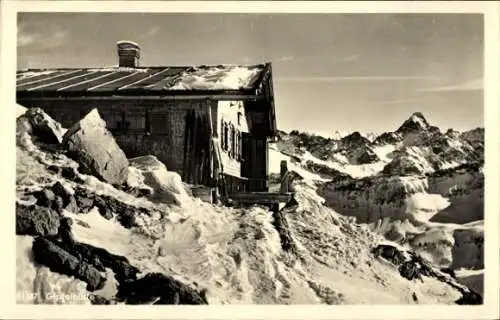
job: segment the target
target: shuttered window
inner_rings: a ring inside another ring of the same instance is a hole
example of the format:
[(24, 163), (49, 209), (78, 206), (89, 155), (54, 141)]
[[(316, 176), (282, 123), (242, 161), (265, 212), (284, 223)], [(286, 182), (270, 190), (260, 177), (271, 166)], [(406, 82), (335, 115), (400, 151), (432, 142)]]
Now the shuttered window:
[(241, 135), (239, 131), (237, 129), (236, 133), (235, 142), (235, 157), (239, 162), (241, 159)]
[(103, 112), (103, 118), (105, 118), (109, 130), (115, 134), (146, 134), (148, 125), (147, 117), (148, 111), (147, 109), (139, 110), (137, 108), (133, 109), (131, 107), (133, 106), (123, 105), (125, 106), (119, 105), (121, 106), (115, 106), (107, 113)]
[(225, 151), (229, 150), (228, 149), (228, 137), (229, 133), (228, 130), (228, 126), (226, 122), (222, 121), (222, 142), (222, 149)]
[(146, 129), (145, 113), (141, 113), (139, 114), (138, 114), (126, 116), (126, 128), (130, 130), (137, 131), (141, 131)]
[(146, 109), (145, 112), (145, 133), (146, 135), (150, 135), (152, 133), (151, 118), (151, 113), (149, 109)]
[(159, 113), (152, 113), (150, 118), (151, 122), (151, 133), (156, 135), (167, 134), (168, 132), (168, 117), (165, 113), (161, 113), (157, 112)]
[(235, 156), (235, 129), (233, 125), (231, 123), (230, 128), (230, 134), (229, 151), (229, 156), (232, 158), (236, 157)]

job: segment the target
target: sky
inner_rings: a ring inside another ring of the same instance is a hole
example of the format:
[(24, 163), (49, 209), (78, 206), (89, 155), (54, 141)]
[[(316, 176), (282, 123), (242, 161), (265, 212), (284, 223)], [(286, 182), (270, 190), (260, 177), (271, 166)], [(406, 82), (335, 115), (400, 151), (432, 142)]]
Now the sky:
[(345, 132), (355, 131), (380, 133), (394, 130), (414, 112), (422, 112), (430, 123), (444, 130), (451, 128), (462, 131), (484, 125), (483, 112), (483, 16), (475, 14), (338, 14), (299, 14), (150, 13), (19, 13), (18, 20), (17, 68), (94, 67), (117, 65), (116, 41), (125, 39), (137, 42), (141, 47), (141, 66), (232, 64), (254, 64), (272, 62), (278, 128), (285, 131), (298, 130), (330, 136), (336, 131)]

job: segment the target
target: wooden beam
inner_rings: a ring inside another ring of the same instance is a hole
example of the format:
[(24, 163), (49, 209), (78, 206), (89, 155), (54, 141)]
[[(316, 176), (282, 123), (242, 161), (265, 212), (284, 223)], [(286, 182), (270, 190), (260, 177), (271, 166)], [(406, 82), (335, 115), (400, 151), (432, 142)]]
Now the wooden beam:
[(282, 193), (286, 193), (290, 190), (288, 190), (289, 181), (288, 176), (287, 160), (282, 160), (280, 164), (281, 165), (280, 170), (280, 182), (281, 180), (280, 191)]
[(37, 100), (41, 99), (46, 100), (89, 100), (93, 99), (98, 100), (127, 100), (131, 99), (142, 100), (204, 100), (209, 99), (225, 101), (231, 101), (235, 100), (246, 101), (252, 101), (265, 100), (266, 96), (257, 94), (253, 91), (248, 90), (242, 91), (233, 90), (227, 91), (222, 90), (184, 91), (170, 91), (166, 90), (160, 91), (156, 90), (126, 91), (128, 90), (112, 91), (88, 91), (74, 92), (70, 91), (66, 92), (50, 91), (26, 91), (17, 91), (16, 96), (18, 100)]
[(242, 203), (268, 204), (277, 203), (286, 203), (291, 200), (292, 194), (290, 193), (283, 193), (261, 192), (237, 192), (230, 195), (231, 200), (235, 202)]

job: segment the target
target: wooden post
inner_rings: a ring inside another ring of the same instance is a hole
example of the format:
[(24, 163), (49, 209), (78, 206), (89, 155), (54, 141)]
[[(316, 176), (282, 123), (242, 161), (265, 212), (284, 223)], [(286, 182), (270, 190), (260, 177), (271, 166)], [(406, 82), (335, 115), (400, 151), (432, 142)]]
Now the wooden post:
[[(216, 180), (216, 174), (214, 166), (215, 149), (214, 149), (212, 140), (215, 134), (213, 126), (212, 110), (211, 101), (212, 100), (208, 99), (206, 105), (207, 110), (208, 132), (209, 130), (208, 139), (209, 144), (208, 149), (208, 168), (209, 172), (208, 175), (209, 185), (211, 186), (215, 185), (214, 180)], [(219, 135), (220, 137), (220, 132)]]
[(282, 160), (280, 164), (280, 179), (281, 183), (280, 192), (283, 193), (287, 193), (288, 191), (288, 173), (287, 162), (286, 160)]

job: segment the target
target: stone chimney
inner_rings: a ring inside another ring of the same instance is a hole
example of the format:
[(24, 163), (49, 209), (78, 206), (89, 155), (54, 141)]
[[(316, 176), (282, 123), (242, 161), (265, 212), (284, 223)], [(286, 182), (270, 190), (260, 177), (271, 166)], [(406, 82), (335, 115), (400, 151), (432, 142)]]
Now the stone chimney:
[(117, 50), (119, 61), (119, 67), (123, 67), (134, 68), (139, 67), (140, 52), (140, 48), (138, 44), (132, 41), (125, 40), (123, 41), (117, 41)]

